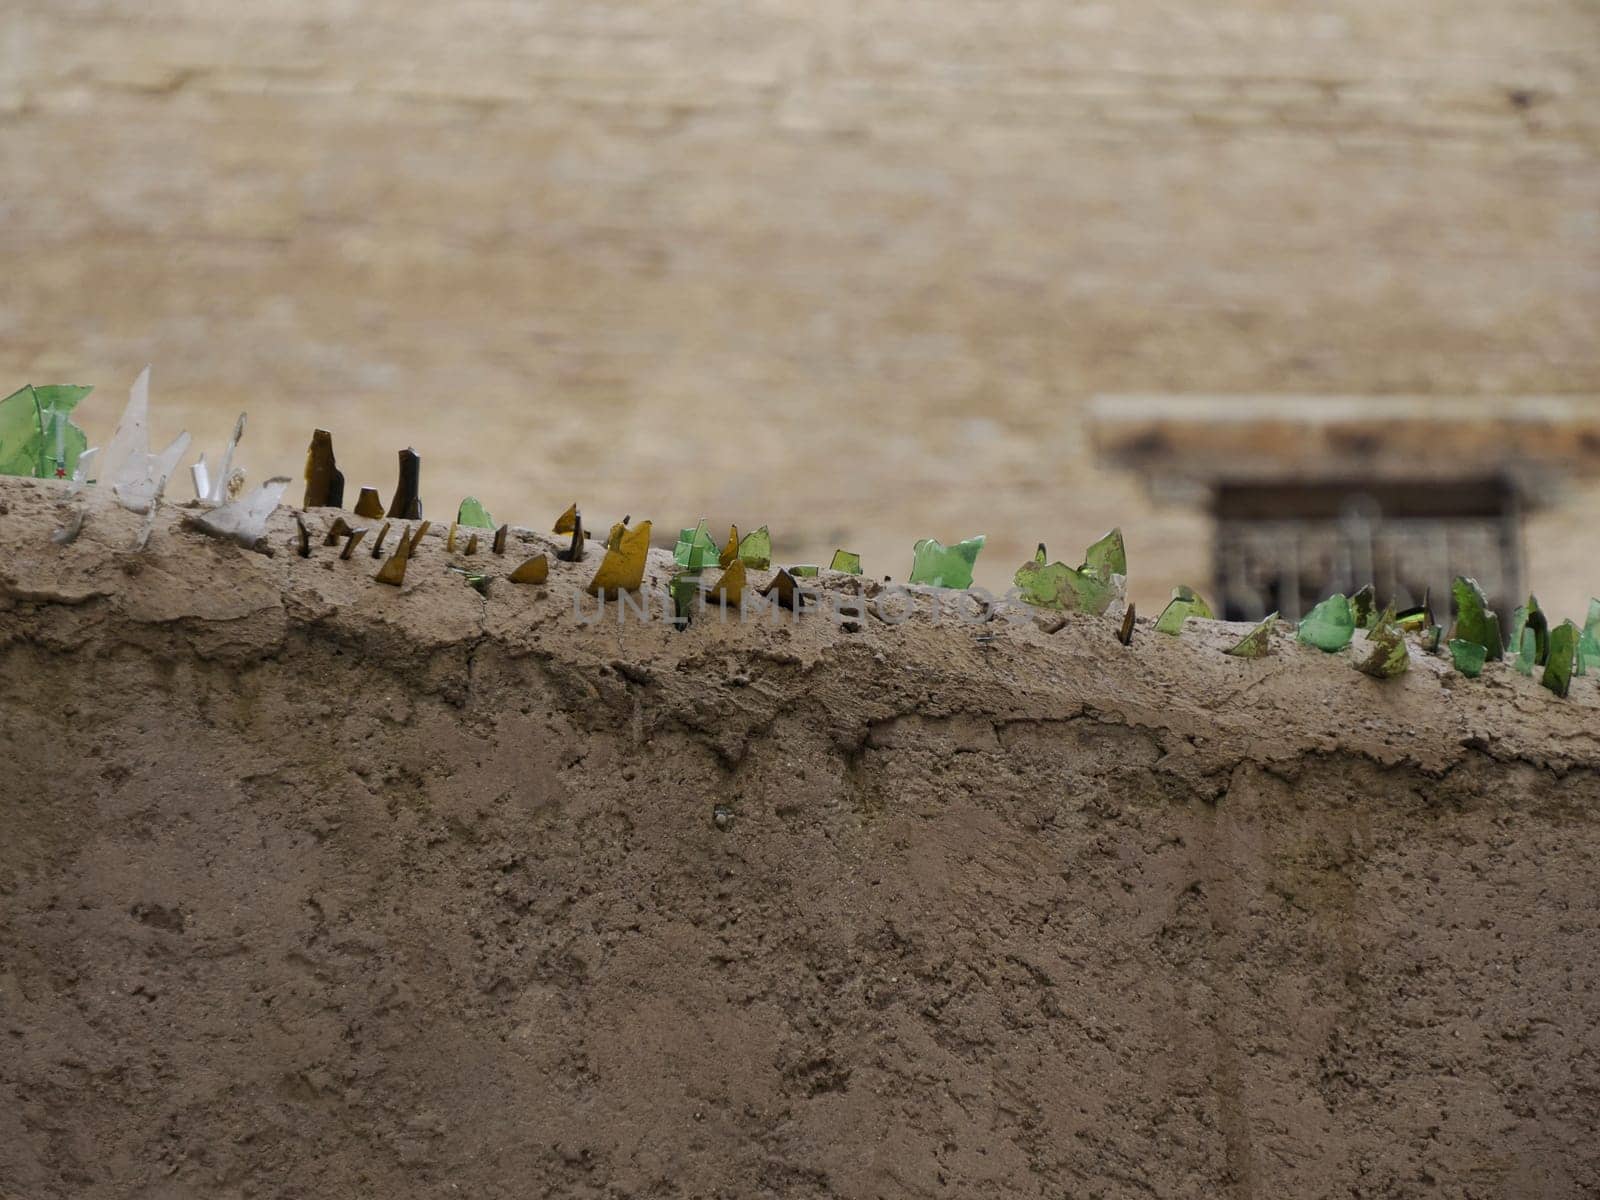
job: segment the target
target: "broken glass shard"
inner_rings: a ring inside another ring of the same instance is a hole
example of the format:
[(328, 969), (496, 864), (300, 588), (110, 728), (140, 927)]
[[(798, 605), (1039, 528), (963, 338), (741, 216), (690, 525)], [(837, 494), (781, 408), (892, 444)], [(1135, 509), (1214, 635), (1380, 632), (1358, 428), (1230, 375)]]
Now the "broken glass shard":
[(312, 551), (310, 532), (303, 519), (300, 515), (296, 513), (295, 518), (297, 529), (297, 551), (299, 556), (303, 558), (310, 558)]
[(398, 452), (398, 483), (387, 514), (391, 518), (406, 520), (420, 520), (423, 512), (419, 491), (420, 483), (420, 458), (412, 448)]
[(1262, 657), (1271, 653), (1270, 638), (1272, 630), (1279, 614), (1274, 611), (1224, 653), (1237, 657), (1252, 658)]
[(328, 546), (335, 545), (350, 532), (351, 528), (342, 516), (333, 521), (325, 535), (323, 545)]
[(1134, 604), (1130, 602), (1125, 609), (1118, 635), (1119, 642), (1125, 646), (1131, 645), (1136, 619), (1136, 609)]
[(1127, 576), (1127, 562), (1124, 540), (1120, 528), (1114, 528), (1088, 547), (1080, 572), (1092, 575), (1103, 581), (1108, 581), (1112, 574)]
[(736, 525), (731, 525), (728, 539), (719, 554), (719, 565), (724, 569), (738, 557), (739, 535)]
[(51, 385), (37, 386), (27, 385), (0, 402), (0, 473), (45, 478), (71, 479), (87, 446), (85, 433), (69, 419), (71, 412), (93, 389), (86, 386)]
[(559, 534), (569, 534), (578, 526), (580, 514), (575, 501), (558, 517), (553, 527), (553, 532)]
[[(399, 536), (394, 552), (383, 564), (375, 577), (377, 581), (394, 586), (402, 586), (414, 545), (413, 540), (409, 535), (410, 530), (405, 530)], [(420, 538), (421, 529), (417, 533)], [(426, 528), (426, 522), (422, 528)]]
[(382, 552), (385, 541), (391, 529), (391, 522), (385, 521), (376, 537), (375, 542), (371, 550), (371, 556), (375, 559), (381, 557)]
[(1449, 640), (1448, 647), (1454, 668), (1466, 677), (1475, 677), (1479, 676), (1485, 664), (1486, 656), (1486, 648), (1478, 643), (1457, 638)]
[(549, 573), (549, 564), (547, 556), (541, 553), (526, 560), (513, 570), (507, 577), (512, 582), (522, 584), (540, 584), (547, 581)]
[(431, 521), (422, 521), (410, 535), (407, 553), (409, 557), (414, 557), (420, 548), (422, 540), (431, 527)]
[(375, 488), (364, 486), (360, 490), (357, 502), (354, 507), (355, 514), (368, 519), (382, 519), (385, 515), (385, 510), (378, 492)]
[(1585, 675), (1590, 665), (1600, 666), (1600, 599), (1591, 598), (1583, 629), (1579, 639), (1576, 658), (1575, 674)]
[(1018, 567), (1013, 580), (1022, 600), (1029, 605), (1067, 611), (1080, 611), (1098, 615), (1105, 612), (1117, 595), (1108, 575), (1103, 578), (1087, 569), (1076, 570), (1061, 562), (1046, 563), (1047, 553), (1044, 543), (1039, 543), (1033, 560)]
[(673, 606), (673, 624), (681, 630), (692, 620), (697, 605), (696, 600), (700, 593), (703, 585), (703, 576), (702, 572), (682, 571), (672, 577), (668, 587)]
[(817, 577), (821, 573), (818, 564), (795, 564), (786, 568), (792, 577)]
[(570, 535), (570, 544), (566, 549), (557, 552), (558, 559), (569, 562), (583, 562), (585, 551), (585, 535), (580, 514), (574, 513), (573, 518), (567, 531)]
[(502, 524), (496, 529), (491, 548), (493, 553), (497, 555), (503, 555), (505, 551), (509, 528), (509, 524)]
[(1377, 614), (1375, 608), (1375, 587), (1369, 583), (1361, 588), (1348, 599), (1355, 628), (1370, 630), (1375, 626), (1375, 618)]
[(198, 461), (191, 465), (191, 479), (198, 500), (209, 500), (212, 486), (205, 456), (203, 452)]
[(459, 525), (471, 528), (494, 529), (495, 525), (492, 517), (477, 498), (469, 496), (463, 499), (459, 507), (456, 520)]
[(1569, 618), (1549, 633), (1548, 656), (1541, 679), (1542, 685), (1560, 697), (1568, 696), (1573, 672), (1573, 661), (1579, 639), (1579, 629)]
[(476, 555), (479, 548), (479, 535), (474, 533), (469, 536), (466, 546), (463, 553), (468, 556)]
[(240, 412), (222, 457), (218, 473), (212, 478), (209, 499), (218, 503), (236, 497), (243, 489), (244, 476), (242, 471), (234, 471), (233, 462), (236, 451), (247, 425), (247, 413)]
[(306, 488), (303, 508), (324, 507), (342, 507), (345, 481), (343, 473), (336, 466), (331, 431), (315, 429), (308, 451), (305, 469)]
[(350, 529), (346, 539), (345, 544), (339, 556), (341, 560), (347, 561), (351, 558), (356, 547), (369, 529), (365, 526)]
[(1392, 606), (1377, 618), (1366, 639), (1367, 652), (1356, 665), (1360, 671), (1375, 678), (1384, 679), (1393, 678), (1405, 672), (1410, 664), (1409, 651), (1404, 632), (1395, 622)]
[(741, 559), (734, 557), (717, 582), (709, 589), (708, 596), (729, 608), (739, 608), (746, 579), (746, 567)]
[(248, 548), (255, 548), (265, 536), (267, 524), (291, 481), (288, 477), (275, 477), (240, 498), (188, 517), (188, 524), (213, 536), (232, 540)]
[(1348, 599), (1342, 593), (1336, 593), (1317, 605), (1300, 621), (1297, 632), (1297, 640), (1330, 653), (1343, 649), (1352, 639), (1355, 627), (1354, 616)]
[(1487, 661), (1500, 661), (1504, 652), (1497, 615), (1487, 608), (1486, 597), (1475, 580), (1464, 576), (1457, 576), (1452, 585), (1452, 598), (1457, 612), (1451, 638), (1474, 642), (1485, 647)]
[(1193, 589), (1180, 585), (1173, 589), (1172, 598), (1155, 623), (1156, 631), (1175, 636), (1180, 633), (1185, 620), (1191, 617), (1206, 619), (1212, 618), (1212, 611), (1204, 600)]
[(830, 569), (854, 575), (862, 574), (861, 558), (859, 554), (838, 549), (835, 553), (830, 564)]
[(972, 587), (973, 568), (985, 541), (985, 535), (981, 534), (946, 547), (936, 539), (924, 538), (914, 544), (914, 558), (909, 583), (935, 587), (963, 589)]
[(771, 540), (767, 525), (763, 525), (747, 534), (740, 541), (738, 555), (747, 568), (759, 570), (768, 570), (771, 564)]
[(1516, 642), (1516, 656), (1513, 664), (1518, 672), (1526, 676), (1531, 676), (1537, 660), (1537, 639), (1532, 629), (1525, 627)]
[[(642, 581), (647, 561), (652, 522), (645, 520), (637, 527), (624, 533), (617, 548), (607, 550), (604, 558), (587, 589), (589, 594), (604, 597), (638, 589)], [(716, 549), (713, 544), (712, 553), (715, 557)]]
[(720, 561), (720, 553), (707, 528), (707, 523), (703, 518), (694, 529), (682, 529), (674, 549), (674, 560), (680, 567), (690, 570), (701, 570), (718, 566)]
[(766, 588), (760, 590), (764, 597), (775, 596), (779, 606), (785, 609), (795, 610), (798, 603), (804, 604), (800, 586), (788, 569), (780, 569)]

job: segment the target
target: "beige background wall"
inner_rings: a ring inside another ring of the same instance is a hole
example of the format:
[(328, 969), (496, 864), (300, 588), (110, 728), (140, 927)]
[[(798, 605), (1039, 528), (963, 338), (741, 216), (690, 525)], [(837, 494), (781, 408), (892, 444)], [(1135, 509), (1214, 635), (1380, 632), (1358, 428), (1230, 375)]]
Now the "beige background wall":
[[(137, 368), (154, 361), (158, 435), (188, 426), (201, 446), (220, 443), (240, 407), (252, 414), (245, 461), (255, 473), (296, 472), (312, 425), (331, 427), (350, 481), (392, 486), (394, 449), (413, 443), (424, 453), (424, 498), (437, 516), (474, 490), (504, 519), (543, 521), (576, 496), (595, 517), (771, 521), (782, 552), (813, 559), (842, 543), (867, 552), (869, 570), (904, 575), (916, 536), (992, 535), (980, 581), (998, 585), (1038, 538), (1068, 552), (1117, 520), (1128, 529), (1139, 596), (1208, 572), (1203, 520), (1149, 505), (1136, 481), (1095, 469), (1079, 411), (1094, 391), (1600, 393), (1600, 10), (1586, 0), (1084, 3), (699, 2), (274, 0), (270, 3), (10, 0), (0, 21), (1, 384), (69, 379), (102, 385), (83, 413), (93, 438), (106, 437)], [(1558, 609), (1582, 599), (1580, 558), (1600, 562), (1600, 498), (1594, 490), (1534, 531), (1532, 573)]]

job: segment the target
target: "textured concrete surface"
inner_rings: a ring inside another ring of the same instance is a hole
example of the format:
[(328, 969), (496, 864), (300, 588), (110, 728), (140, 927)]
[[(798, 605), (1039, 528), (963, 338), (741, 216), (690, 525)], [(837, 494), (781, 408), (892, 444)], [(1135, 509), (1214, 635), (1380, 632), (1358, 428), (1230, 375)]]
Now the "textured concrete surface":
[[(904, 574), (915, 536), (992, 535), (979, 581), (999, 583), (1038, 539), (1076, 547), (1116, 520), (1127, 526), (1145, 599), (1208, 572), (1203, 518), (1149, 505), (1135, 480), (1101, 473), (1089, 455), (1082, 408), (1099, 391), (1517, 394), (1600, 393), (1600, 12), (1583, 0), (1081, 3), (548, 3), (283, 0), (267, 5), (10, 0), (0, 33), (1, 378), (100, 382), (86, 418), (103, 437), (137, 368), (154, 360), (159, 430), (220, 444), (240, 407), (253, 414), (247, 459), (262, 474), (296, 467), (312, 424), (332, 426), (352, 481), (392, 486), (393, 450), (412, 442), (425, 452), (424, 493), (438, 513), (472, 489), (503, 515), (531, 521), (579, 496), (597, 517), (771, 521), (783, 552), (820, 558), (841, 541), (867, 553), (869, 569)], [(1600, 555), (1594, 488), (1533, 529), (1531, 575), (1558, 611), (1577, 611), (1587, 583), (1571, 564)]]

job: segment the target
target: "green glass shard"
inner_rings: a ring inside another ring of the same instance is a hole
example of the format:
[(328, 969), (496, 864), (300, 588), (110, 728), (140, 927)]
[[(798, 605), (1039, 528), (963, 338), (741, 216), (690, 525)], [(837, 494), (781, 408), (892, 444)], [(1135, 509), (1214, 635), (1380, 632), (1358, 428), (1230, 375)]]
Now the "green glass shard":
[(71, 478), (88, 443), (84, 432), (69, 420), (72, 409), (93, 390), (85, 386), (51, 385), (35, 387), (28, 384), (0, 402), (0, 473), (43, 478)]
[(1444, 631), (1442, 625), (1434, 624), (1427, 629), (1422, 638), (1422, 645), (1424, 650), (1431, 654), (1437, 653), (1442, 641)]
[(1330, 653), (1339, 651), (1351, 642), (1356, 625), (1349, 600), (1342, 593), (1336, 593), (1315, 606), (1298, 624), (1297, 640)]
[(1426, 632), (1435, 624), (1429, 600), (1429, 594), (1426, 590), (1421, 604), (1401, 611), (1396, 615), (1396, 623), (1406, 632)]
[(1349, 598), (1349, 602), (1353, 619), (1356, 627), (1365, 630), (1370, 630), (1375, 627), (1377, 614), (1375, 607), (1375, 587), (1369, 583), (1361, 588)]
[(916, 541), (914, 548), (914, 560), (909, 583), (948, 588), (971, 588), (973, 567), (985, 541), (985, 536), (981, 534), (946, 547), (936, 539), (927, 538)]
[(1210, 619), (1214, 614), (1202, 597), (1186, 586), (1180, 585), (1173, 589), (1172, 598), (1155, 623), (1155, 631), (1176, 636), (1181, 632), (1184, 621), (1190, 617)]
[(1090, 574), (1103, 581), (1108, 580), (1111, 574), (1127, 576), (1126, 546), (1120, 528), (1114, 528), (1087, 548), (1084, 562), (1079, 569), (1080, 573)]
[(1103, 578), (1087, 568), (1076, 570), (1059, 561), (1047, 564), (1045, 546), (1041, 542), (1032, 561), (1024, 564), (1015, 571), (1013, 581), (1023, 601), (1029, 605), (1065, 611), (1074, 611), (1103, 614), (1117, 595), (1108, 574)]
[(1517, 653), (1514, 666), (1522, 675), (1531, 676), (1537, 661), (1537, 639), (1534, 632), (1531, 628), (1524, 627), (1517, 643)]
[(1275, 611), (1258, 624), (1232, 647), (1225, 651), (1229, 655), (1246, 658), (1256, 658), (1265, 656), (1271, 653), (1270, 636), (1279, 614)]
[(769, 569), (771, 564), (771, 539), (767, 526), (763, 525), (745, 535), (738, 543), (738, 557), (747, 567), (762, 570)]
[(1579, 639), (1576, 660), (1575, 673), (1581, 675), (1586, 674), (1590, 663), (1600, 667), (1600, 599), (1591, 598), (1584, 626)]
[(702, 594), (704, 575), (698, 571), (683, 571), (673, 576), (669, 584), (669, 590), (674, 610), (674, 624), (681, 628), (692, 620), (697, 598)]
[(1364, 673), (1375, 678), (1383, 679), (1394, 678), (1409, 669), (1409, 651), (1403, 630), (1397, 625), (1392, 607), (1378, 617), (1367, 638), (1368, 653), (1355, 665)]
[(463, 499), (459, 507), (456, 522), (460, 526), (473, 528), (494, 529), (497, 523), (477, 498), (469, 496)]
[(1569, 618), (1549, 633), (1547, 661), (1541, 679), (1542, 685), (1563, 698), (1568, 694), (1573, 673), (1574, 659), (1580, 635), (1577, 627)]
[(701, 570), (718, 567), (720, 559), (719, 548), (708, 532), (707, 523), (703, 518), (695, 528), (681, 530), (674, 552), (674, 559), (679, 566), (689, 570)]
[(1529, 608), (1525, 629), (1533, 631), (1535, 638), (1535, 665), (1542, 665), (1547, 661), (1549, 636), (1550, 631), (1547, 618), (1538, 605), (1537, 598), (1529, 596)]
[(836, 550), (830, 565), (831, 570), (857, 575), (862, 574), (860, 554), (841, 550)]
[(1457, 576), (1452, 585), (1452, 597), (1456, 612), (1453, 638), (1475, 642), (1485, 647), (1487, 661), (1500, 661), (1504, 649), (1497, 615), (1488, 609), (1486, 597), (1475, 580), (1464, 576)]
[(1466, 677), (1475, 677), (1479, 676), (1485, 664), (1486, 650), (1481, 644), (1457, 638), (1449, 641), (1448, 646), (1454, 668)]

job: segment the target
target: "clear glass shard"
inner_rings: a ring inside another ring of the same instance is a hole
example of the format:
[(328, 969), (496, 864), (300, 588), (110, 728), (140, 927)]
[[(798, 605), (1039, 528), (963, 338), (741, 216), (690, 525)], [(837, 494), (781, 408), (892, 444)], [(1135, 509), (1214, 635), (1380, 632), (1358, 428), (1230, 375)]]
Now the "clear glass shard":
[(209, 500), (211, 492), (211, 482), (205, 455), (203, 451), (198, 461), (190, 467), (192, 483), (198, 500)]
[(254, 548), (265, 536), (268, 522), (291, 482), (288, 477), (274, 477), (240, 498), (192, 516), (187, 523), (213, 536), (234, 541), (248, 548)]
[(240, 475), (240, 483), (236, 489), (234, 480), (236, 474), (233, 464), (238, 445), (242, 438), (247, 424), (247, 413), (240, 412), (223, 454), (218, 472), (212, 482), (211, 500), (220, 503), (230, 499), (229, 488), (235, 488), (235, 495), (242, 487), (242, 471)]
[(150, 367), (146, 366), (130, 389), (129, 399), (110, 442), (100, 456), (98, 467), (100, 481), (115, 488), (134, 468), (141, 479), (147, 474), (149, 453), (148, 438), (148, 419)]

